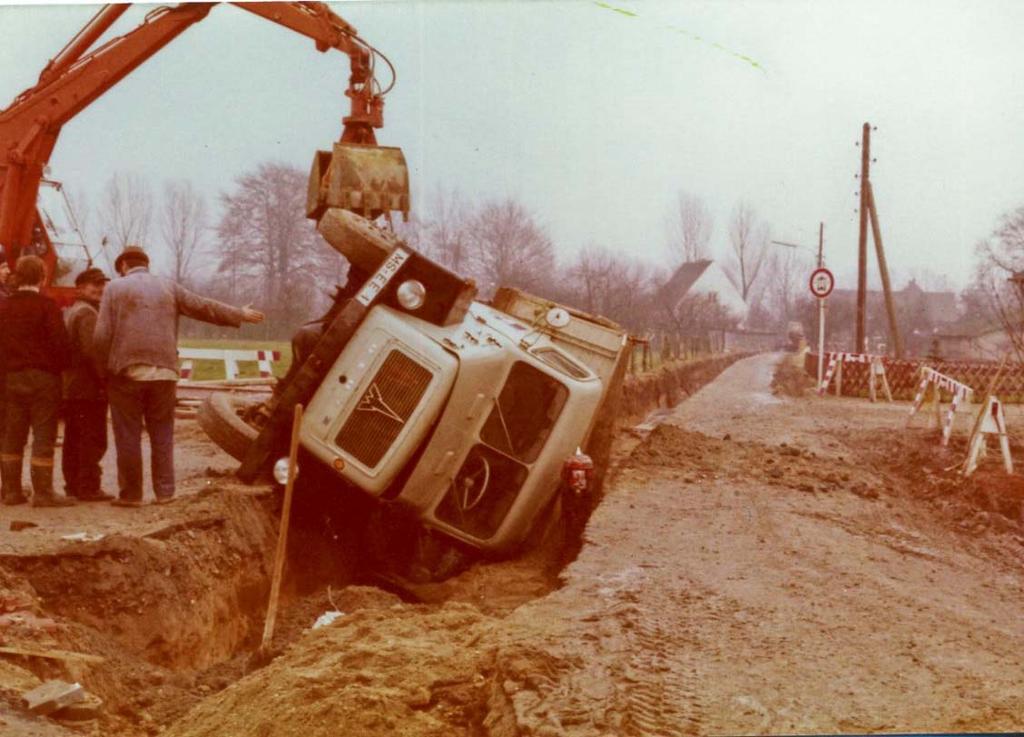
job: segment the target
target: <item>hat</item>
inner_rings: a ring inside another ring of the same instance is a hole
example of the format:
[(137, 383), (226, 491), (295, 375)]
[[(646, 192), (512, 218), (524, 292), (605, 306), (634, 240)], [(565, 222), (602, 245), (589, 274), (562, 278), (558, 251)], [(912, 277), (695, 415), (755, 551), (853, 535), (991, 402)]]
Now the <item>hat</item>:
[(96, 284), (111, 281), (100, 268), (91, 267), (86, 269), (79, 273), (75, 279), (75, 286), (78, 287), (88, 283), (92, 283)]
[(120, 272), (122, 263), (125, 259), (142, 262), (149, 265), (149, 258), (145, 251), (140, 246), (134, 245), (127, 245), (122, 252), (116, 259), (114, 263), (114, 267), (115, 271)]

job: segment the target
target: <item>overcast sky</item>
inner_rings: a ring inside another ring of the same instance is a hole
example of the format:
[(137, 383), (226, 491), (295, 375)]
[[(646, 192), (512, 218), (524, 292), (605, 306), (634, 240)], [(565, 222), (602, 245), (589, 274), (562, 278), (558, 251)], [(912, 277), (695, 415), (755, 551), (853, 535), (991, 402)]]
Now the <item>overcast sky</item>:
[[(972, 264), (974, 242), (988, 235), (1000, 214), (1024, 202), (1024, 89), (1021, 85), (1024, 2), (721, 1), (717, 2), (431, 2), (334, 3), (335, 9), (396, 64), (399, 81), (387, 100), (381, 143), (403, 147), (409, 162), (416, 211), (435, 186), (457, 187), (472, 199), (514, 195), (536, 212), (566, 258), (586, 244), (601, 244), (654, 261), (665, 260), (665, 216), (680, 188), (703, 197), (715, 215), (713, 248), (725, 252), (729, 213), (740, 198), (752, 203), (778, 239), (816, 245), (818, 220), (826, 221), (826, 257), (847, 287), (856, 270), (858, 142), (863, 121), (875, 124), (873, 181), (887, 254), (899, 286), (913, 270), (932, 269), (962, 287)], [(189, 178), (212, 198), (261, 160), (283, 160), (307, 169), (314, 151), (339, 137), (348, 59), (338, 53), (318, 54), (309, 40), (227, 4), (218, 8), (65, 126), (52, 160), (52, 176), (97, 198), (102, 185), (114, 171), (136, 171), (153, 179)], [(0, 7), (0, 105), (34, 82), (45, 63), (95, 12), (96, 6)], [(135, 7), (112, 29), (117, 35), (140, 23), (146, 7)]]

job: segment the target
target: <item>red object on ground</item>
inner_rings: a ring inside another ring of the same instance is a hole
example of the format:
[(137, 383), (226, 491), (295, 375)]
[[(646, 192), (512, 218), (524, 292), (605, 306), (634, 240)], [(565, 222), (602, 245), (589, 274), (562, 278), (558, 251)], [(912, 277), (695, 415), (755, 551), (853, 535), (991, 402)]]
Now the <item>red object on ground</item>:
[(594, 462), (590, 457), (578, 449), (576, 453), (568, 458), (563, 465), (563, 479), (570, 489), (577, 494), (581, 495), (587, 492), (592, 480), (594, 469)]

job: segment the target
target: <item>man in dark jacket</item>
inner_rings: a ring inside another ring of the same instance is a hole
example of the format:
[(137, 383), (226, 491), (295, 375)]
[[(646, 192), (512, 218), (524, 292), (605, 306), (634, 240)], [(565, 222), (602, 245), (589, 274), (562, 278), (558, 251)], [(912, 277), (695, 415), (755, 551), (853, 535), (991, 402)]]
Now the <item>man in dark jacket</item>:
[(122, 276), (106, 287), (94, 335), (95, 354), (108, 373), (108, 392), (117, 458), (120, 495), (113, 503), (119, 506), (141, 506), (143, 497), (141, 439), (143, 421), (149, 436), (151, 448), (152, 481), (157, 503), (170, 502), (174, 495), (173, 440), (176, 385), (178, 377), (177, 339), (179, 315), (214, 324), (238, 327), (242, 322), (257, 323), (262, 321), (263, 314), (248, 307), (238, 308), (194, 294), (173, 281), (149, 273), (147, 253), (137, 246), (127, 246), (115, 261), (115, 270)]
[(53, 486), (53, 462), (61, 395), (61, 372), (69, 365), (70, 345), (60, 311), (55, 302), (39, 293), (45, 274), (45, 264), (37, 256), (22, 256), (15, 266), (16, 291), (0, 306), (0, 350), (5, 366), (6, 412), (0, 467), (3, 479), (3, 503), (10, 505), (26, 502), (21, 486), (23, 456), (30, 430), (32, 435), (30, 474), (33, 492), (32, 506), (64, 506), (74, 502), (54, 493)]
[(113, 498), (101, 490), (102, 469), (100, 463), (107, 448), (107, 419), (108, 403), (101, 370), (97, 367), (93, 343), (94, 331), (105, 284), (109, 280), (99, 268), (87, 268), (76, 277), (76, 300), (65, 312), (64, 319), (71, 345), (71, 366), (64, 374), (64, 405), (65, 429), (62, 453), (62, 468), (67, 496), (84, 501), (104, 501)]

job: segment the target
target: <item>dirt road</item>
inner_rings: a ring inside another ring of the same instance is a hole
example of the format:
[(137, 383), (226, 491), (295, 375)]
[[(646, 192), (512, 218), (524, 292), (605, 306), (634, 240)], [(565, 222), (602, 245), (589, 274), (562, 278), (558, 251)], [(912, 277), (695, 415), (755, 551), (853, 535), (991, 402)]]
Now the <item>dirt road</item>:
[(1024, 543), (1020, 518), (964, 526), (951, 514), (967, 503), (920, 493), (915, 480), (873, 463), (900, 438), (907, 407), (817, 397), (783, 400), (768, 393), (775, 355), (741, 361), (679, 407), (632, 452), (591, 521), (581, 555), (563, 572), (561, 588), (497, 617), (464, 603), (417, 607), (396, 603), (353, 614), (306, 636), (273, 664), (207, 700), (167, 732), (171, 735), (454, 735), (646, 735), (819, 732), (1020, 730), (1024, 725), (1024, 691), (1020, 686), (1024, 632)]

